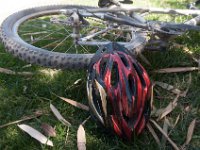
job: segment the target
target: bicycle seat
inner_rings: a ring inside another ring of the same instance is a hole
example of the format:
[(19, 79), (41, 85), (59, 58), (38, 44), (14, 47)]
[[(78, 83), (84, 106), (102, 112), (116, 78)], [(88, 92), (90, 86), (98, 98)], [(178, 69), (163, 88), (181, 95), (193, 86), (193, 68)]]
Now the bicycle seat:
[[(108, 7), (116, 3), (115, 1), (109, 0), (99, 0), (98, 5), (100, 7)], [(118, 2), (126, 4), (131, 4), (134, 2), (131, 0), (123, 0)]]
[(120, 3), (128, 4), (132, 4), (134, 2), (131, 0), (122, 0), (124, 1), (120, 1)]
[(108, 7), (114, 4), (111, 0), (99, 0), (98, 5), (100, 7)]

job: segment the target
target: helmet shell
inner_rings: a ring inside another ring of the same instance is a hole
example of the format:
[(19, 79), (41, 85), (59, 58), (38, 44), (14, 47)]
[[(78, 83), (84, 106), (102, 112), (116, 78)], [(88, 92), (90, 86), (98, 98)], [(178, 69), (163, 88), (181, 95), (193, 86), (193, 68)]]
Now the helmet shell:
[(126, 139), (131, 139), (134, 133), (140, 134), (144, 128), (147, 122), (150, 115), (151, 82), (147, 73), (143, 67), (127, 49), (120, 45), (116, 43), (112, 43), (100, 48), (95, 55), (91, 61), (88, 71), (87, 88), (88, 99), (89, 105), (91, 112), (99, 122), (107, 128), (113, 129), (116, 134)]

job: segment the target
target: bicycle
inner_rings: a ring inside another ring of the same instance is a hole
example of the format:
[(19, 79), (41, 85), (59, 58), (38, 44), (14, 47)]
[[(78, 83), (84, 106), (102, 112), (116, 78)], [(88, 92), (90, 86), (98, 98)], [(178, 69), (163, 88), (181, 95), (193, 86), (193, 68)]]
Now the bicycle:
[[(115, 41), (124, 46), (133, 53), (139, 53), (145, 50), (160, 50), (166, 47), (169, 39), (174, 36), (180, 35), (189, 30), (200, 30), (200, 27), (195, 26), (200, 20), (200, 10), (186, 10), (176, 9), (178, 10), (151, 8), (151, 9), (135, 7), (132, 5), (123, 4), (115, 0), (110, 0), (111, 4), (107, 7), (98, 8), (96, 7), (71, 5), (55, 5), (32, 8), (20, 11), (11, 15), (2, 24), (0, 30), (0, 38), (8, 52), (9, 52), (23, 60), (27, 61), (27, 62), (53, 68), (72, 69), (85, 68), (87, 67), (97, 48), (88, 48), (91, 46), (95, 46), (99, 47), (108, 43), (111, 41)], [(194, 15), (194, 17), (184, 23), (185, 24), (169, 23), (144, 19), (145, 14), (149, 12), (156, 13), (188, 15)]]

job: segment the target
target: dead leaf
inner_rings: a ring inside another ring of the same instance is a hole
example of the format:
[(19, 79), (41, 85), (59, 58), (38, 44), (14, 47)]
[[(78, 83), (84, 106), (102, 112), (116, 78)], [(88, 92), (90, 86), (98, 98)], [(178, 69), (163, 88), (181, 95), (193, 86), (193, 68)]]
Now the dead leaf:
[(20, 124), (22, 125), (18, 125), (18, 127), (27, 133), (32, 137), (39, 141), (40, 143), (45, 144), (51, 146), (53, 146), (53, 142), (46, 137), (41, 133), (35, 129), (25, 124)]
[(183, 47), (183, 50), (187, 53), (191, 55), (192, 54), (194, 53), (188, 49), (190, 48), (186, 47)]
[(23, 93), (25, 94), (27, 91), (28, 87), (27, 86), (23, 86)]
[(17, 74), (13, 71), (5, 68), (0, 68), (0, 72), (2, 73), (14, 75)]
[(180, 95), (177, 95), (175, 99), (174, 99), (172, 103), (171, 101), (168, 105), (163, 111), (158, 120), (162, 119), (164, 117), (170, 113), (171, 113), (173, 109), (177, 106), (177, 102), (179, 98)]
[(178, 147), (169, 137), (163, 130), (154, 120), (150, 119), (150, 120), (154, 125), (163, 135), (169, 142), (173, 147), (175, 150), (180, 150)]
[(23, 69), (26, 68), (32, 67), (32, 64), (28, 64), (22, 67)]
[(161, 115), (164, 110), (164, 108), (156, 109), (155, 107), (151, 113), (151, 116), (158, 117)]
[(31, 34), (30, 39), (32, 43), (34, 40), (33, 36)]
[(169, 99), (167, 100), (171, 100), (175, 99), (171, 96), (155, 96), (155, 98), (162, 100), (164, 100)]
[(152, 127), (149, 123), (147, 123), (147, 127), (150, 133), (151, 133), (159, 147), (161, 146), (161, 143), (159, 138)]
[[(164, 123), (163, 126), (163, 131), (167, 134), (168, 134), (169, 122), (169, 120), (165, 117)], [(163, 149), (165, 149), (166, 145), (166, 140), (167, 140), (163, 134), (161, 141)]]
[(30, 72), (15, 72), (16, 76), (17, 75), (30, 76), (34, 75), (34, 73)]
[(16, 72), (5, 68), (1, 68), (0, 66), (0, 73), (3, 73), (11, 75), (20, 75), (27, 76), (31, 76), (34, 74), (30, 72)]
[(103, 87), (99, 84), (97, 80), (95, 80), (95, 81), (97, 88), (100, 93), (100, 95), (102, 103), (102, 107), (105, 117), (107, 117), (107, 102), (106, 97), (107, 95)]
[(180, 94), (181, 92), (182, 91), (169, 84), (163, 82), (155, 81), (155, 84), (166, 90), (170, 91), (175, 94)]
[(81, 124), (84, 125), (85, 125), (85, 124), (91, 117), (91, 115), (85, 119)]
[(34, 113), (34, 115), (39, 116), (43, 114), (47, 114), (48, 112), (49, 111), (41, 110), (36, 110)]
[(43, 69), (39, 70), (39, 73), (43, 74), (52, 78), (56, 77), (55, 76), (61, 72), (61, 70), (60, 69), (56, 69), (46, 68), (47, 69)]
[(59, 97), (59, 98), (72, 105), (83, 110), (89, 111), (89, 107), (76, 101), (66, 98), (57, 96)]
[(190, 124), (188, 128), (188, 130), (186, 140), (184, 144), (182, 146), (184, 150), (185, 146), (189, 144), (192, 138), (195, 126), (196, 122), (196, 119), (194, 119)]
[(151, 110), (153, 110), (153, 106), (154, 98), (154, 87), (155, 85), (153, 83), (151, 90), (151, 98), (150, 102)]
[(174, 123), (174, 124), (169, 123), (169, 125), (171, 128), (171, 129), (168, 134), (169, 135), (171, 135), (172, 132), (178, 123), (178, 122), (180, 118), (180, 113), (176, 118), (175, 122)]
[(153, 71), (156, 73), (172, 73), (185, 72), (189, 72), (193, 71), (200, 70), (200, 68), (196, 67), (178, 67), (174, 68), (166, 68)]
[(41, 128), (46, 136), (51, 137), (56, 137), (56, 132), (54, 128), (48, 124), (46, 123), (42, 123)]
[(148, 59), (141, 53), (138, 53), (138, 55), (142, 61), (148, 65), (148, 66), (152, 66)]
[(180, 118), (180, 113), (177, 117), (173, 126), (173, 128), (175, 128)]
[(191, 85), (192, 81), (192, 76), (190, 72), (188, 82), (187, 89), (183, 92), (181, 94), (182, 97), (186, 97), (187, 94)]
[(189, 54), (193, 54), (193, 52), (189, 50), (189, 48), (184, 45), (179, 44), (177, 43), (173, 43), (172, 47), (175, 48), (179, 48), (177, 49), (183, 48), (184, 52), (185, 52)]
[(79, 79), (75, 81), (74, 84), (75, 85), (80, 84), (82, 81), (82, 79)]
[(6, 127), (10, 125), (16, 124), (21, 122), (33, 119), (38, 117), (44, 114), (44, 112), (40, 112), (42, 111), (38, 112), (37, 111), (33, 114), (35, 115), (26, 116), (19, 120), (18, 120), (8, 123), (5, 124), (0, 126), (0, 129)]
[(183, 45), (177, 44), (179, 43), (174, 43), (172, 46), (176, 48), (182, 48), (185, 53), (189, 54), (189, 55), (195, 62), (199, 64), (199, 60), (198, 59), (194, 57), (194, 53), (187, 47)]
[(199, 63), (198, 59), (195, 58), (193, 52), (187, 47), (183, 47), (183, 51), (190, 55), (191, 58), (197, 63)]
[(77, 144), (78, 150), (86, 150), (86, 139), (84, 127), (81, 125), (80, 124), (77, 132)]
[(67, 144), (69, 132), (69, 125), (67, 128), (67, 131), (65, 139), (65, 146)]
[(90, 35), (95, 33), (99, 30), (95, 28), (95, 29), (90, 30), (88, 34), (89, 35)]
[(178, 48), (179, 49), (184, 47), (185, 46), (177, 43), (172, 42), (174, 43), (171, 45), (173, 48)]
[(64, 119), (64, 118), (56, 108), (54, 105), (50, 104), (50, 107), (52, 111), (58, 120), (64, 124), (64, 125), (71, 126), (71, 123), (70, 123)]
[(190, 110), (190, 105), (187, 105), (184, 109), (185, 112), (189, 112)]
[(155, 87), (154, 90), (154, 91), (156, 95), (160, 96), (162, 94), (158, 91), (160, 90), (157, 90)]

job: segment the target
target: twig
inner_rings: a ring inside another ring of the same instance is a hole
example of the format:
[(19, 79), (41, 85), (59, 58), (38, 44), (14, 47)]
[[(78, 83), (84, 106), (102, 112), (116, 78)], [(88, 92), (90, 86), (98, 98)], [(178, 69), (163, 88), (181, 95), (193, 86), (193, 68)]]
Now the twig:
[(152, 135), (154, 138), (156, 142), (159, 146), (160, 148), (161, 144), (161, 143), (157, 135), (152, 127), (149, 123), (147, 123), (147, 127), (149, 131)]
[(176, 126), (180, 118), (180, 114), (179, 114), (176, 119), (175, 122), (171, 127), (172, 127), (168, 134), (169, 135), (170, 135)]
[(151, 97), (150, 104), (152, 110), (153, 108), (154, 96), (154, 88), (155, 84), (153, 84), (151, 90)]
[(1, 68), (0, 66), (0, 73), (3, 73), (11, 75), (20, 75), (27, 76), (31, 76), (35, 73), (29, 72), (16, 72), (5, 68)]
[(160, 87), (175, 94), (180, 94), (181, 92), (182, 91), (169, 84), (163, 82), (155, 81), (154, 83)]
[(154, 96), (155, 98), (160, 99), (166, 99), (173, 100), (174, 98), (170, 96)]
[(179, 99), (180, 95), (178, 94), (173, 101), (174, 102), (170, 102), (166, 108), (164, 109), (162, 113), (158, 119), (159, 120), (160, 120), (170, 113), (171, 113), (173, 109), (177, 106), (177, 102)]
[(181, 146), (183, 150), (187, 149), (185, 148), (187, 144), (188, 145), (189, 144), (192, 138), (194, 131), (196, 123), (196, 119), (194, 119), (190, 124), (188, 128), (187, 135), (185, 143)]
[(65, 139), (65, 146), (67, 143), (69, 132), (69, 127), (68, 125), (67, 132)]
[(41, 112), (39, 113), (35, 113), (35, 115), (26, 116), (22, 119), (18, 120), (8, 123), (5, 124), (0, 126), (0, 129), (6, 127), (10, 125), (17, 124), (21, 122), (33, 119), (39, 117), (45, 113)]
[(186, 72), (199, 71), (200, 69), (200, 68), (196, 67), (176, 67), (174, 68), (167, 68), (159, 69), (152, 72), (157, 73), (173, 73)]
[(91, 117), (91, 115), (89, 116), (80, 124), (84, 125), (85, 125), (85, 124)]
[(138, 53), (138, 55), (142, 61), (148, 65), (148, 66), (152, 66), (148, 59), (141, 53)]
[(182, 94), (181, 92), (181, 96), (186, 97), (187, 94), (191, 85), (192, 81), (192, 76), (190, 72), (189, 76), (187, 88)]
[[(163, 131), (167, 134), (168, 134), (169, 120), (165, 117), (165, 118), (163, 126)], [(163, 149), (165, 149), (166, 143), (166, 139), (163, 135), (161, 141)]]
[(178, 147), (169, 137), (163, 130), (154, 120), (150, 119), (150, 120), (154, 125), (163, 135), (169, 142), (173, 147), (175, 150), (180, 150)]

